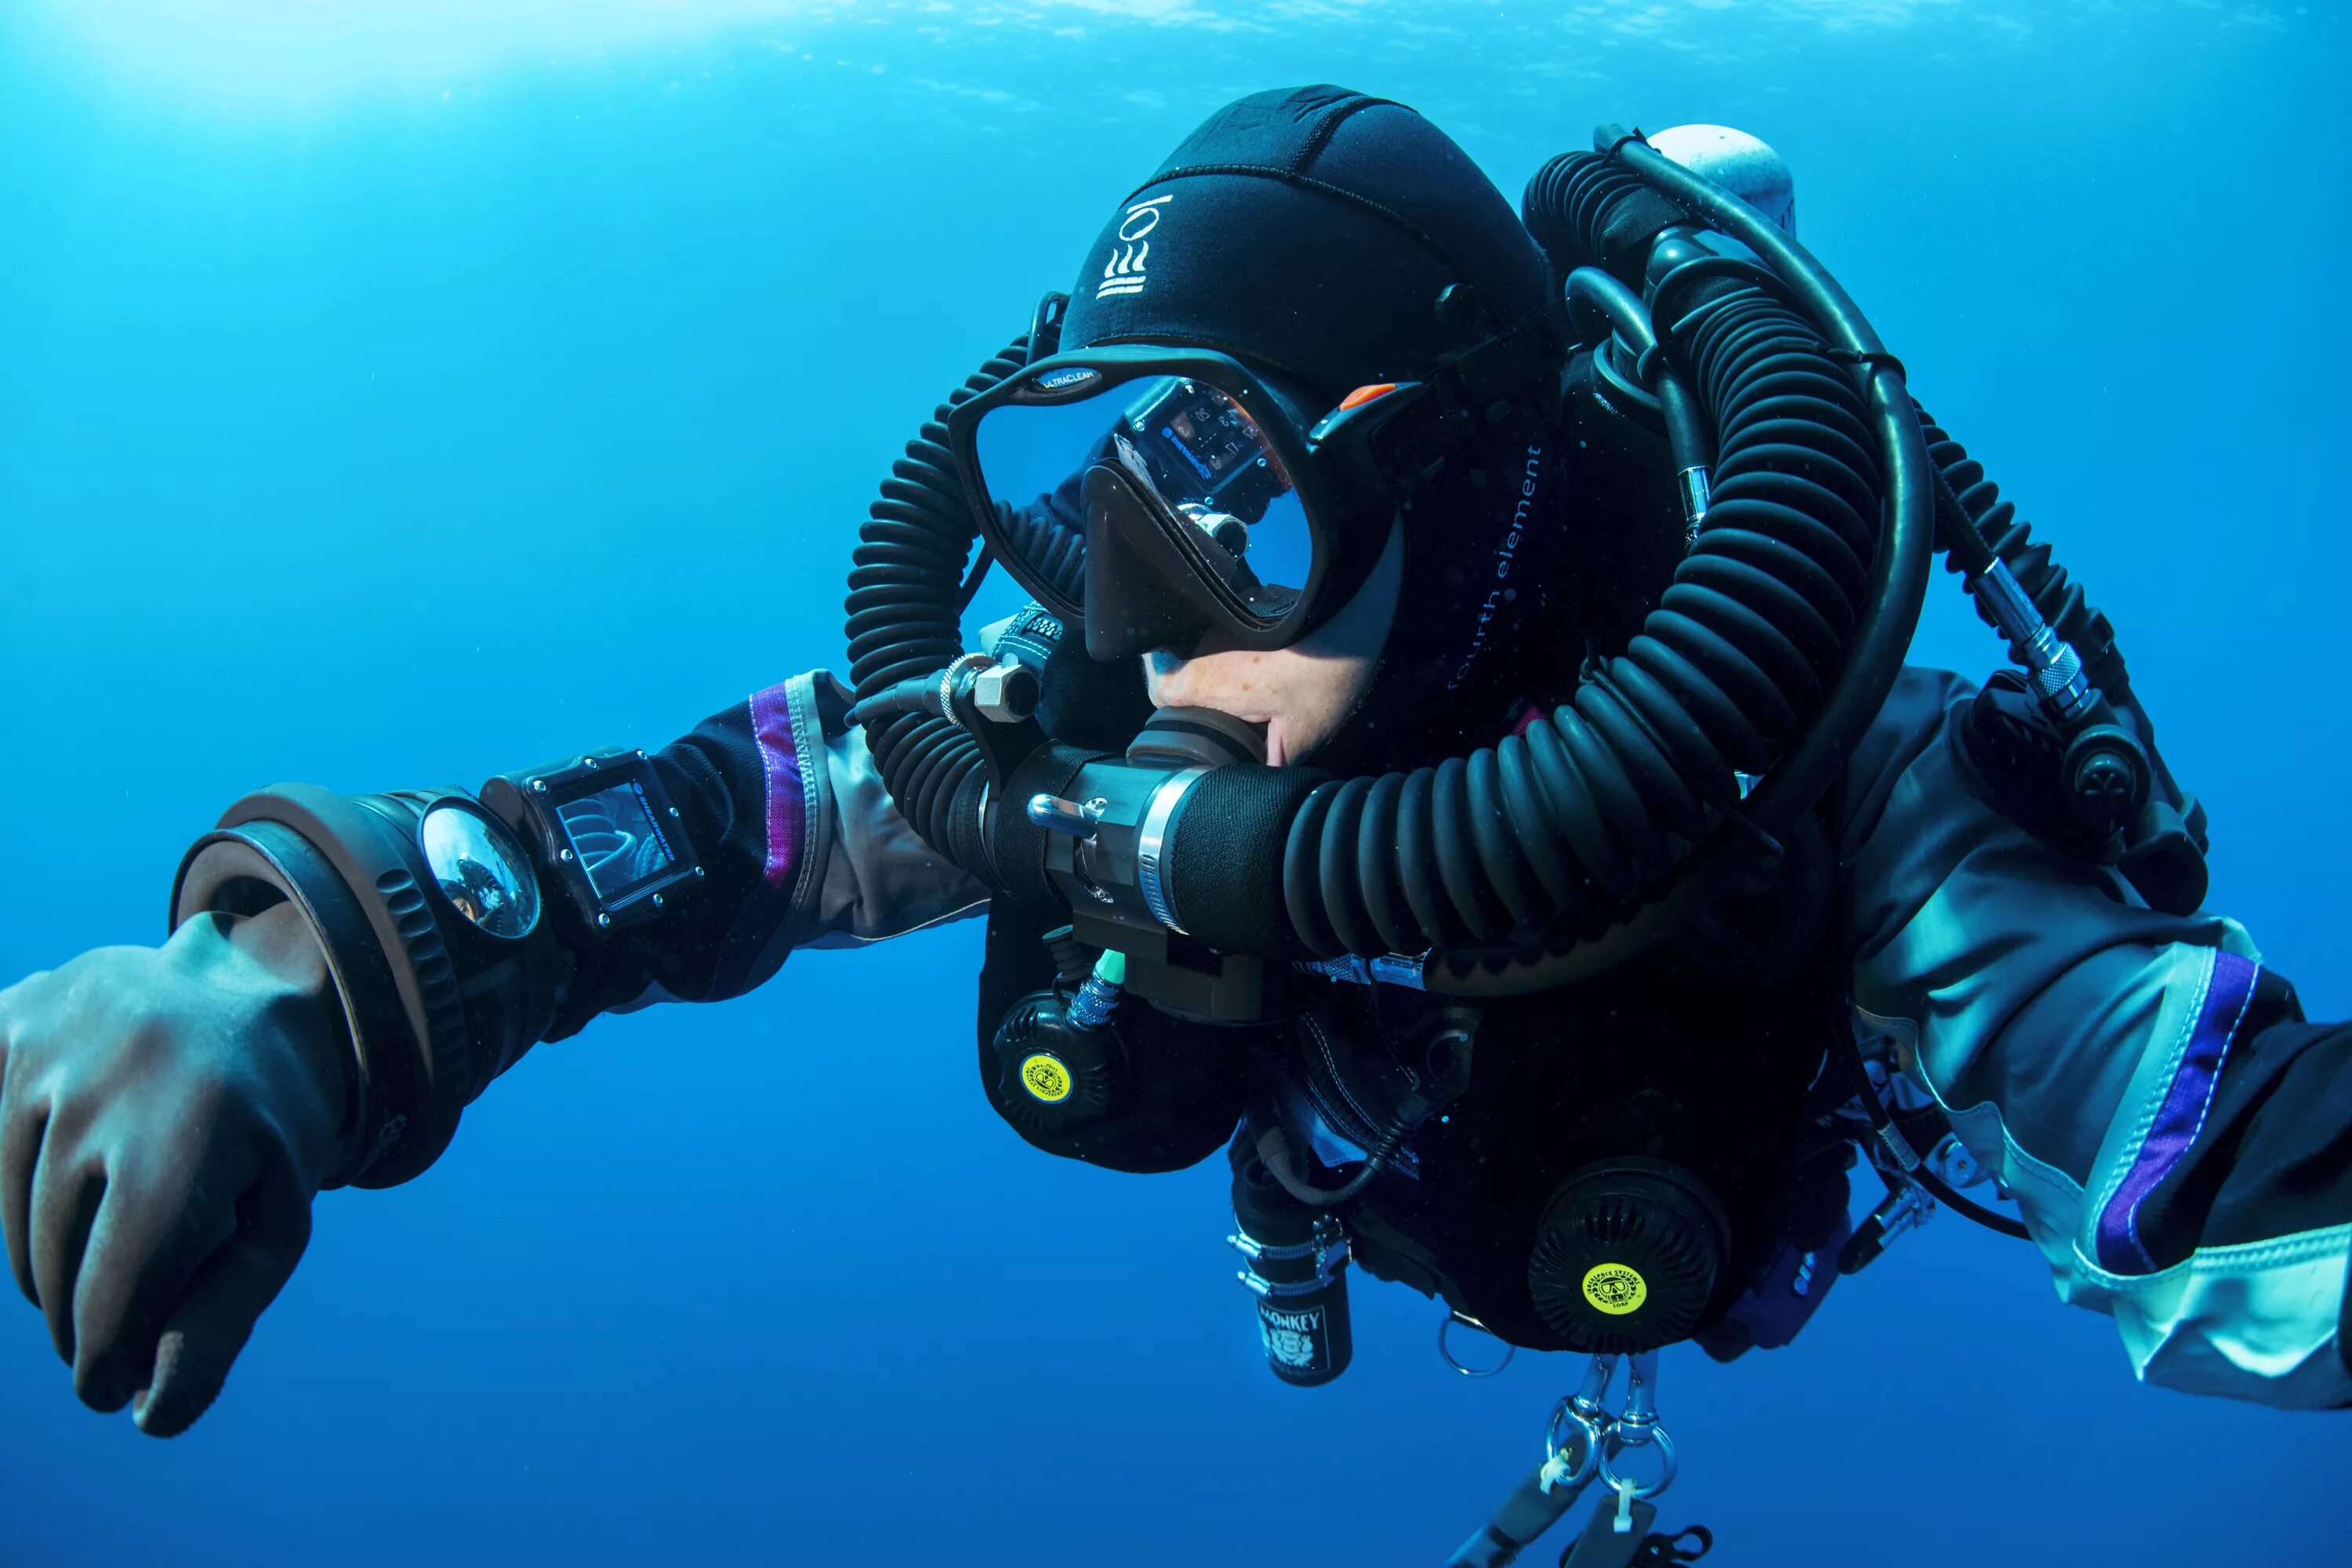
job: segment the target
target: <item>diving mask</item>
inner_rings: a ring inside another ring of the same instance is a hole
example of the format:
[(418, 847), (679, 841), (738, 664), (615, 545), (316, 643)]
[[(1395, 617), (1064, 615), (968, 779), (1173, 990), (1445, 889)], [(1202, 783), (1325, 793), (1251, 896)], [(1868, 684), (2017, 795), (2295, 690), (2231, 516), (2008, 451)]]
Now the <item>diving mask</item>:
[(1301, 394), (1284, 395), (1240, 361), (1208, 350), (1122, 344), (1045, 357), (950, 412), (947, 430), (965, 491), (990, 552), (1051, 613), (1084, 626), (1088, 653), (1103, 660), (1162, 647), (1189, 656), (1231, 648), (1272, 649), (1290, 645), (1327, 620), (1360, 586), (1386, 540), (1388, 521), (1436, 470), (1473, 421), (1424, 384), (1409, 382), (1361, 387), (1311, 426), (1300, 413)]

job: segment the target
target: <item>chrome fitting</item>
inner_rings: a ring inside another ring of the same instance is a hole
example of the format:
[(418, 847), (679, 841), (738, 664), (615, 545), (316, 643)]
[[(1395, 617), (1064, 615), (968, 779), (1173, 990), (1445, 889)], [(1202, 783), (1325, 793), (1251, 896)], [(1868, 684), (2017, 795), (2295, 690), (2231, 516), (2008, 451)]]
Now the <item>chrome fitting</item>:
[(2005, 563), (1998, 560), (1972, 581), (1978, 595), (2000, 632), (2019, 653), (2044, 704), (2061, 720), (2072, 721), (2091, 704), (2092, 693), (2083, 675), (2079, 653), (2056, 635)]
[(1705, 466), (1695, 466), (1678, 471), (1676, 478), (1686, 536), (1695, 538), (1706, 517), (1711, 500), (1710, 470)]
[(1039, 695), (1037, 677), (1017, 658), (1008, 654), (981, 670), (972, 679), (971, 695), (974, 706), (983, 716), (996, 722), (1017, 722), (1028, 719), (1034, 712)]
[(1034, 826), (1081, 839), (1092, 838), (1095, 835), (1107, 804), (1099, 799), (1088, 801), (1082, 805), (1047, 794), (1041, 793), (1032, 796), (1025, 807), (1026, 817)]

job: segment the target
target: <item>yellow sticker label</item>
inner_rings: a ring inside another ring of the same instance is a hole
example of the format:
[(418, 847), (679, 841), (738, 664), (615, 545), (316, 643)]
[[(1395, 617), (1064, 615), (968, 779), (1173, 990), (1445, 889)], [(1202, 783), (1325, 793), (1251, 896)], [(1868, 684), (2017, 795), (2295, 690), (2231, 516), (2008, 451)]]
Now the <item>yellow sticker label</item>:
[(1640, 1309), (1647, 1299), (1646, 1282), (1637, 1271), (1622, 1264), (1603, 1262), (1588, 1270), (1582, 1281), (1582, 1290), (1587, 1300), (1601, 1312), (1614, 1316), (1627, 1315)]
[(1060, 1103), (1072, 1092), (1073, 1081), (1066, 1064), (1051, 1054), (1038, 1053), (1026, 1058), (1020, 1066), (1020, 1078), (1024, 1089), (1034, 1098), (1046, 1103)]

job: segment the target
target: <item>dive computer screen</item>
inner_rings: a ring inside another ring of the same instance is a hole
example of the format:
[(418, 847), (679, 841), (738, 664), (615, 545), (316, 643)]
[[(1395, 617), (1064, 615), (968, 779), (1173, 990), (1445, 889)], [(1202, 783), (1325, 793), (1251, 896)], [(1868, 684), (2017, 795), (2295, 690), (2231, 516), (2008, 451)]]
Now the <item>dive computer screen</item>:
[(639, 783), (626, 780), (558, 805), (556, 816), (580, 866), (599, 900), (609, 906), (627, 903), (635, 890), (668, 879), (678, 862)]
[(1219, 390), (1205, 384), (1171, 376), (1128, 409), (1128, 426), (1151, 454), (1162, 495), (1172, 502), (1206, 502), (1254, 524), (1263, 516), (1268, 500), (1288, 488), (1270, 461), (1265, 438), (1245, 413)]
[(555, 889), (570, 941), (593, 942), (662, 916), (705, 873), (679, 808), (670, 803), (651, 760), (641, 750), (615, 748), (543, 767), (499, 775), (485, 785), (481, 804), (523, 839), (541, 885)]

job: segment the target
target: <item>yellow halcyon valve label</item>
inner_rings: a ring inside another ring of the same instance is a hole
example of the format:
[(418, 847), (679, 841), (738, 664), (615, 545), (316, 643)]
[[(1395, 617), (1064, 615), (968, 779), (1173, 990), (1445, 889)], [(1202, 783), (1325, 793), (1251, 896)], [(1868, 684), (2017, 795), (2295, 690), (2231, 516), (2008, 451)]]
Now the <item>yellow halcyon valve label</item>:
[(1588, 1302), (1601, 1312), (1614, 1316), (1629, 1315), (1643, 1305), (1647, 1293), (1646, 1282), (1635, 1269), (1621, 1264), (1603, 1261), (1588, 1270), (1582, 1280), (1582, 1291)]
[(1048, 1103), (1058, 1103), (1066, 1099), (1072, 1091), (1073, 1081), (1067, 1067), (1058, 1058), (1049, 1054), (1038, 1053), (1029, 1056), (1022, 1063), (1018, 1073), (1024, 1088), (1036, 1100)]

